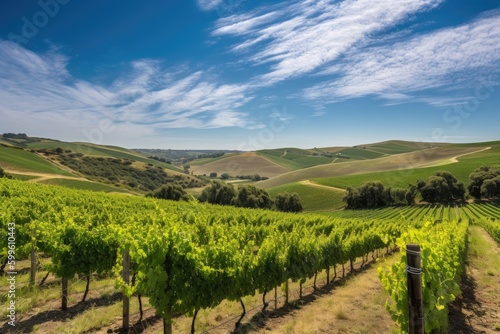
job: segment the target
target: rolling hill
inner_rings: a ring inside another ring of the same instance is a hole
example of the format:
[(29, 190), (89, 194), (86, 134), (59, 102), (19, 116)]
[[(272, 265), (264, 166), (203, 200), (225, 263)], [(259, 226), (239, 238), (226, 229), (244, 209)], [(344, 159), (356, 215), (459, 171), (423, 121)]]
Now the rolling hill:
[(10, 134), (7, 138), (2, 135), (0, 145), (0, 166), (8, 173), (15, 178), (35, 182), (60, 185), (75, 188), (111, 192), (143, 193), (156, 189), (169, 182), (175, 183), (187, 188), (203, 186), (206, 182), (193, 176), (187, 175), (170, 164), (148, 158), (137, 152), (119, 147), (76, 142), (72, 143), (43, 138), (29, 137), (23, 134), (18, 136)]
[(451, 159), (460, 155), (479, 151), (485, 148), (485, 145), (478, 144), (474, 146), (447, 145), (443, 147), (436, 147), (405, 153), (396, 154), (373, 159), (353, 161), (348, 161), (325, 165), (321, 165), (289, 172), (258, 183), (259, 186), (267, 189), (290, 183), (318, 178), (322, 178), (379, 172), (405, 170), (427, 167), (434, 165), (441, 164), (445, 161)]
[(226, 173), (232, 176), (260, 174), (260, 176), (273, 177), (280, 175), (289, 171), (289, 170), (270, 160), (251, 152), (246, 152), (216, 160), (199, 166), (191, 166), (191, 171), (196, 175), (208, 175), (213, 172), (217, 173), (219, 175)]
[[(410, 183), (414, 184), (417, 179), (424, 179), (437, 171), (446, 170), (451, 172), (467, 185), (469, 173), (483, 165), (500, 165), (500, 142), (462, 144), (409, 142), (393, 140), (385, 142), (347, 147), (322, 147), (310, 149), (287, 148), (246, 152), (219, 152), (215, 155), (188, 161), (192, 175), (208, 175), (214, 172), (220, 175), (227, 173), (233, 177), (258, 174), (270, 179), (255, 183), (249, 180), (245, 182), (267, 189), (273, 198), (280, 192), (296, 192), (301, 198), (306, 211), (330, 211), (343, 207), (344, 189), (350, 186), (357, 187), (367, 181), (377, 180), (391, 187), (405, 187)], [(145, 154), (124, 148), (86, 143), (69, 143), (51, 139), (26, 137), (18, 138), (4, 138), (0, 136), (0, 167), (15, 178), (28, 181), (98, 191), (130, 193), (139, 195), (170, 182), (179, 184), (194, 194), (199, 194), (207, 181), (186, 174), (171, 164), (149, 158)], [(198, 156), (215, 153), (210, 151), (197, 152)], [(194, 153), (189, 150), (173, 154)]]

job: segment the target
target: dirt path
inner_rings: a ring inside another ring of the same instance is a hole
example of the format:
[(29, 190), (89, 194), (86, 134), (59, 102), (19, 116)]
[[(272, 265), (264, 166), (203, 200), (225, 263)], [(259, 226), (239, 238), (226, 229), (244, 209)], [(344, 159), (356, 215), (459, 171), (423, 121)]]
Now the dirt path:
[(300, 184), (310, 186), (332, 190), (336, 190), (340, 191), (345, 192), (346, 190), (342, 188), (328, 186), (315, 183), (309, 180), (299, 181)]
[(30, 182), (38, 182), (43, 180), (54, 179), (67, 179), (83, 181), (91, 182), (93, 182), (89, 180), (82, 177), (75, 177), (62, 175), (54, 174), (43, 173), (33, 172), (26, 172), (10, 169), (6, 169), (5, 171), (10, 174), (24, 175), (29, 176), (34, 176), (38, 178), (30, 180)]
[(459, 158), (467, 155), (474, 154), (485, 151), (491, 149), (491, 147), (487, 147), (480, 150), (463, 154), (457, 156), (449, 159), (451, 161), (449, 162), (455, 163), (459, 162), (458, 159)]
[(462, 297), (457, 300), (450, 309), (450, 320), (449, 333), (460, 334), (469, 334), (484, 333), (488, 334), (499, 333), (500, 327), (500, 247), (488, 234), (485, 230), (478, 226), (470, 226), (469, 247), (467, 259), (468, 264), (461, 283)]
[[(343, 282), (342, 286), (337, 286), (311, 302), (292, 310), (285, 315), (268, 319), (265, 324), (265, 328), (250, 333), (299, 333), (303, 334), (310, 333), (390, 333), (396, 327), (389, 314), (384, 307), (386, 301), (389, 297), (382, 287), (378, 278), (377, 267), (381, 266), (379, 262)], [(390, 257), (381, 264), (384, 267), (394, 262), (396, 258)]]

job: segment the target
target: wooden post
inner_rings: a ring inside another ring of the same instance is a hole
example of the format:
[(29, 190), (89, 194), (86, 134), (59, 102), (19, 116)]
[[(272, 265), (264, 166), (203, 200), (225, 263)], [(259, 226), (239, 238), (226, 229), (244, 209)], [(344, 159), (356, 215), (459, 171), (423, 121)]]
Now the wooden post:
[(285, 304), (288, 304), (289, 302), (289, 289), (288, 278), (285, 283)]
[(424, 314), (423, 305), (422, 288), (421, 265), (420, 249), (419, 245), (411, 244), (406, 245), (407, 255), (407, 269), (408, 291), (409, 322), (409, 334), (424, 334)]
[(68, 296), (68, 278), (66, 277), (62, 277), (62, 304), (61, 309), (63, 310), (67, 310)]
[(36, 272), (37, 266), (37, 261), (35, 249), (34, 245), (32, 243), (31, 252), (31, 260), (30, 281), (30, 285), (33, 286), (35, 285)]
[(278, 287), (275, 287), (274, 292), (274, 305), (275, 311), (278, 307), (277, 308), (278, 303), (277, 288)]
[[(130, 257), (128, 248), (124, 250), (123, 257), (123, 270), (122, 277), (126, 285), (129, 285), (130, 269)], [(123, 294), (123, 314), (122, 327), (124, 332), (127, 333), (129, 329), (129, 297), (125, 294)]]

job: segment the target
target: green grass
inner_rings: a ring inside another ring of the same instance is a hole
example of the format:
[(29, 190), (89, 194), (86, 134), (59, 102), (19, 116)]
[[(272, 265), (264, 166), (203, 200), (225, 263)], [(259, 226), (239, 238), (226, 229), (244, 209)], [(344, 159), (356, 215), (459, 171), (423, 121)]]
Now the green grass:
[(395, 171), (380, 172), (352, 175), (348, 175), (329, 178), (323, 178), (313, 179), (316, 183), (328, 186), (343, 188), (352, 187), (358, 187), (368, 181), (381, 181), (384, 185), (394, 187), (401, 187), (405, 188), (410, 184), (415, 184), (418, 179), (426, 179), (437, 171), (449, 171), (465, 184), (468, 184), (468, 178), (471, 173), (480, 166), (487, 165), (491, 166), (500, 165), (500, 144), (493, 147), (489, 150), (465, 156), (458, 158), (459, 163), (449, 163), (434, 167), (421, 168)]
[(341, 150), (335, 154), (340, 154), (343, 156), (347, 156), (351, 159), (361, 160), (378, 158), (384, 156), (385, 154), (373, 151), (369, 149), (353, 148), (348, 148)]
[(311, 152), (305, 150), (292, 148), (282, 148), (284, 149), (264, 150), (259, 151), (256, 153), (288, 169), (293, 170), (324, 164), (330, 163), (335, 159), (321, 156), (313, 156)]
[(267, 152), (258, 151), (257, 154), (281, 166), (290, 170), (297, 170), (302, 168), (302, 166), (298, 163), (281, 157), (266, 153)]
[(94, 191), (113, 192), (117, 192), (130, 193), (129, 191), (115, 187), (110, 186), (103, 184), (96, 183), (78, 180), (65, 179), (61, 178), (55, 178), (53, 179), (49, 179), (40, 181), (39, 183), (68, 187), (68, 188), (88, 190)]
[(193, 160), (188, 163), (190, 165), (196, 166), (200, 166), (205, 164), (217, 161), (221, 159), (222, 159), (237, 155), (237, 153), (227, 153), (222, 156), (214, 158), (202, 158)]
[(11, 169), (43, 173), (63, 175), (67, 176), (71, 176), (73, 175), (61, 169), (35, 154), (25, 150), (11, 148), (0, 146), (0, 166)]
[(304, 211), (312, 212), (313, 211), (330, 211), (344, 206), (344, 202), (342, 200), (345, 194), (343, 191), (333, 189), (329, 189), (305, 185), (297, 183), (289, 184), (268, 189), (269, 193), (273, 199), (280, 193), (287, 192), (292, 193), (296, 192), (299, 196), (304, 209)]
[(11, 173), (9, 175), (13, 177), (14, 179), (23, 181), (27, 181), (39, 178), (39, 176), (27, 175)]
[(391, 140), (393, 141), (388, 141), (374, 144), (364, 145), (367, 148), (374, 151), (386, 154), (397, 154), (411, 152), (427, 148), (435, 144), (430, 143), (410, 142), (395, 140)]

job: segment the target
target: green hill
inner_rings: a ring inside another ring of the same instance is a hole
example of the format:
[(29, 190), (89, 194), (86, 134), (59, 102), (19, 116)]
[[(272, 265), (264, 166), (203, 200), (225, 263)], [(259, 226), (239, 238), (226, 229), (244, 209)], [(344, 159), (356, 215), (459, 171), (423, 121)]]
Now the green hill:
[[(445, 161), (437, 166), (419, 168), (403, 170), (397, 170), (351, 175), (344, 175), (327, 178), (318, 178), (313, 180), (319, 184), (340, 188), (357, 187), (368, 181), (381, 181), (384, 185), (394, 187), (406, 187), (410, 184), (415, 184), (418, 179), (426, 179), (436, 172), (445, 170), (450, 172), (466, 185), (468, 184), (468, 177), (474, 170), (484, 165), (493, 166), (500, 166), (500, 142), (490, 142), (480, 144), (492, 148), (477, 153), (465, 155), (456, 159), (459, 162)], [(454, 147), (471, 147), (470, 144), (459, 144)]]
[(187, 175), (170, 164), (151, 159), (138, 152), (114, 146), (99, 145), (88, 143), (71, 143), (45, 138), (29, 137), (24, 134), (5, 134), (1, 137), (0, 156), (0, 167), (15, 178), (34, 182), (63, 185), (74, 188), (111, 192), (121, 192), (144, 193), (158, 188), (167, 183), (174, 183), (186, 188), (203, 186), (206, 182), (196, 177)]

